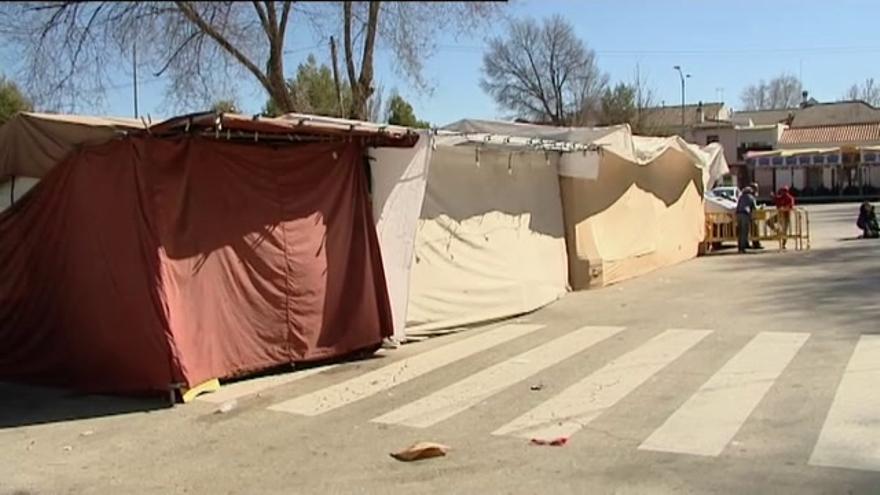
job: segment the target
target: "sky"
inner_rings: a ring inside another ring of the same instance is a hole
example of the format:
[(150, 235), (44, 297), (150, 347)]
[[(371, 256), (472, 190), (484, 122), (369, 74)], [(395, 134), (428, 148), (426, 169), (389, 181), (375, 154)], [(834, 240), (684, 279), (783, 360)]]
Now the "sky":
[[(874, 21), (880, 17), (880, 2), (873, 0), (652, 0), (515, 0), (506, 6), (511, 16), (543, 18), (559, 13), (573, 24), (578, 36), (597, 53), (600, 68), (609, 74), (612, 82), (631, 80), (637, 67), (655, 93), (656, 103), (679, 104), (681, 98), (679, 77), (672, 66), (679, 65), (692, 76), (687, 82), (686, 95), (689, 103), (723, 101), (736, 110), (741, 105), (739, 96), (746, 85), (787, 72), (800, 77), (811, 96), (821, 101), (839, 100), (849, 86), (870, 77), (880, 79), (880, 33)], [(418, 117), (440, 126), (462, 118), (502, 118), (506, 115), (479, 86), (484, 40), (504, 33), (503, 23), (468, 38), (456, 39), (446, 35), (437, 40), (438, 48), (426, 61), (424, 74), (433, 88), (430, 93), (420, 92), (394, 70), (392, 52), (381, 49), (377, 54), (376, 79), (386, 91), (394, 89), (411, 102)], [(292, 18), (285, 65), (289, 73), (311, 52), (325, 62), (329, 56), (326, 42)], [(132, 113), (131, 75), (120, 69), (115, 89), (108, 93), (105, 108), (84, 109), (80, 112), (126, 116)], [(148, 75), (139, 84), (140, 113), (150, 113), (154, 118), (174, 113), (164, 102), (164, 81)], [(252, 81), (242, 81), (237, 100), (245, 113), (259, 113), (266, 98)]]

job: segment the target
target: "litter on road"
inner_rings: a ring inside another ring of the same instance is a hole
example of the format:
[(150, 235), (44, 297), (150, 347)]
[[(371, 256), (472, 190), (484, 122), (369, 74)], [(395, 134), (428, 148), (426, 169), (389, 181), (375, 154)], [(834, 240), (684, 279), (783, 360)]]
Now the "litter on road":
[(534, 445), (549, 446), (563, 446), (567, 444), (568, 438), (566, 437), (557, 437), (559, 438), (548, 439), (544, 439), (532, 438), (530, 443)]
[(418, 442), (405, 449), (395, 453), (389, 454), (394, 458), (400, 461), (408, 462), (437, 457), (445, 456), (450, 449), (448, 446), (431, 442)]

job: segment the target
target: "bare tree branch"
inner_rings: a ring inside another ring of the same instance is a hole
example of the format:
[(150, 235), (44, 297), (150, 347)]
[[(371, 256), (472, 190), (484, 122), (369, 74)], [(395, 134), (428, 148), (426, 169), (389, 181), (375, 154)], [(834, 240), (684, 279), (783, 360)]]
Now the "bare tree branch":
[(514, 112), (515, 116), (551, 122), (558, 125), (584, 124), (597, 112), (600, 97), (608, 79), (598, 68), (593, 51), (588, 49), (574, 33), (573, 27), (563, 18), (557, 16), (544, 20), (541, 24), (529, 19), (511, 22), (506, 39), (496, 38), (490, 41), (490, 47), (484, 55), (482, 88), (490, 94), (501, 107)]
[(272, 34), (269, 20), (266, 13), (263, 9), (262, 4), (257, 0), (253, 0), (252, 3), (261, 23), (266, 34), (271, 38)]
[(761, 81), (744, 89), (741, 95), (741, 102), (745, 110), (757, 110), (782, 109), (796, 107), (800, 102), (802, 91), (802, 84), (798, 78), (789, 74), (782, 74), (767, 82)]
[(158, 77), (162, 75), (166, 71), (185, 48), (194, 40), (203, 34), (203, 33), (199, 31), (195, 31), (182, 43), (180, 45), (168, 59), (166, 63), (156, 72), (155, 71), (154, 76)]
[(851, 86), (844, 96), (844, 100), (858, 100), (863, 101), (873, 106), (877, 106), (880, 105), (880, 86), (877, 86), (873, 78), (866, 79), (862, 85), (855, 84)]
[(285, 33), (289, 18), (289, 16), (293, 2), (292, 0), (287, 0), (283, 2), (283, 5), (281, 19), (279, 25), (279, 30), (281, 34)]
[(166, 79), (167, 99), (190, 110), (195, 103), (210, 104), (221, 94), (234, 99), (234, 87), (240, 87), (244, 73), (270, 95), (281, 112), (294, 110), (284, 71), (285, 38), (294, 10), (302, 14), (302, 25), (310, 24), (316, 30), (315, 37), (323, 42), (328, 35), (346, 31), (343, 49), (350, 84), (360, 93), (358, 115), (363, 115), (376, 85), (373, 64), (376, 50), (384, 47), (395, 51), (394, 68), (409, 78), (419, 90), (430, 90), (423, 73), (423, 61), (431, 54), (441, 33), (465, 34), (488, 22), (502, 6), (493, 2), (340, 2), (320, 3), (298, 3), (291, 0), (239, 2), (224, 0), (209, 2), (183, 1), (143, 2), (126, 1), (80, 2), (71, 1), (9, 2), (0, 3), (0, 32), (8, 46), (22, 54), (21, 81), (38, 105), (53, 109), (90, 107), (99, 104), (108, 82), (119, 77), (118, 67), (130, 67), (132, 47), (137, 42), (137, 66)]
[(346, 63), (347, 72), (350, 85), (354, 85), (357, 80), (354, 63), (353, 52), (353, 46), (351, 30), (352, 28), (352, 2), (347, 0), (343, 2), (343, 22), (344, 38), (343, 42), (344, 46), (344, 56)]
[(216, 41), (219, 45), (236, 59), (256, 77), (267, 89), (271, 91), (271, 85), (265, 74), (249, 59), (220, 34), (197, 13), (188, 2), (182, 2), (178, 1), (177, 4), (184, 16), (199, 27), (204, 33)]

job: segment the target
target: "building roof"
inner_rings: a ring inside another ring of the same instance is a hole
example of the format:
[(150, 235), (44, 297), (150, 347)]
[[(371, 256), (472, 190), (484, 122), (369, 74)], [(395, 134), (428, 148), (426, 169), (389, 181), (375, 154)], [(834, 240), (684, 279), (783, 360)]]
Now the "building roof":
[(880, 122), (880, 110), (863, 101), (857, 100), (823, 103), (812, 103), (804, 107), (794, 108), (735, 112), (732, 120), (740, 125), (749, 121), (756, 125), (787, 123), (794, 127), (810, 127)]
[(833, 125), (799, 128), (789, 128), (784, 130), (779, 142), (780, 146), (793, 145), (806, 145), (827, 144), (831, 143), (839, 145), (856, 144), (880, 141), (880, 123), (866, 123), (864, 124)]
[(798, 109), (791, 124), (791, 127), (809, 127), (850, 124), (873, 123), (880, 122), (880, 110), (863, 101), (857, 100), (853, 101), (845, 101), (817, 104)]
[(766, 125), (782, 123), (786, 123), (800, 108), (787, 108), (785, 109), (757, 110), (753, 111), (738, 111), (733, 114), (732, 119), (736, 124), (743, 124), (749, 121), (755, 125)]
[[(650, 107), (643, 110), (643, 114), (647, 126), (654, 128), (676, 128), (681, 126), (682, 112), (682, 105), (668, 106)], [(718, 102), (702, 103), (703, 115), (703, 119), (700, 118), (699, 112), (700, 104), (689, 104), (684, 107), (686, 126), (691, 127), (705, 121), (720, 120), (721, 114), (725, 104)]]

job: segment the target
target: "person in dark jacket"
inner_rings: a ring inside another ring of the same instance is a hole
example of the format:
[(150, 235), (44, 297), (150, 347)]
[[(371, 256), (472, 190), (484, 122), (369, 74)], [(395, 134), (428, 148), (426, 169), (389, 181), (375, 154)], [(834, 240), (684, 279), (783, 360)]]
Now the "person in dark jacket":
[(737, 203), (736, 212), (738, 235), (738, 253), (745, 253), (749, 245), (749, 237), (751, 229), (752, 219), (753, 214), (757, 207), (757, 205), (753, 190), (750, 186), (743, 189)]
[(880, 237), (880, 224), (879, 226), (874, 206), (870, 202), (866, 201), (861, 205), (857, 222), (857, 227), (861, 229), (863, 233), (862, 238), (876, 238)]

